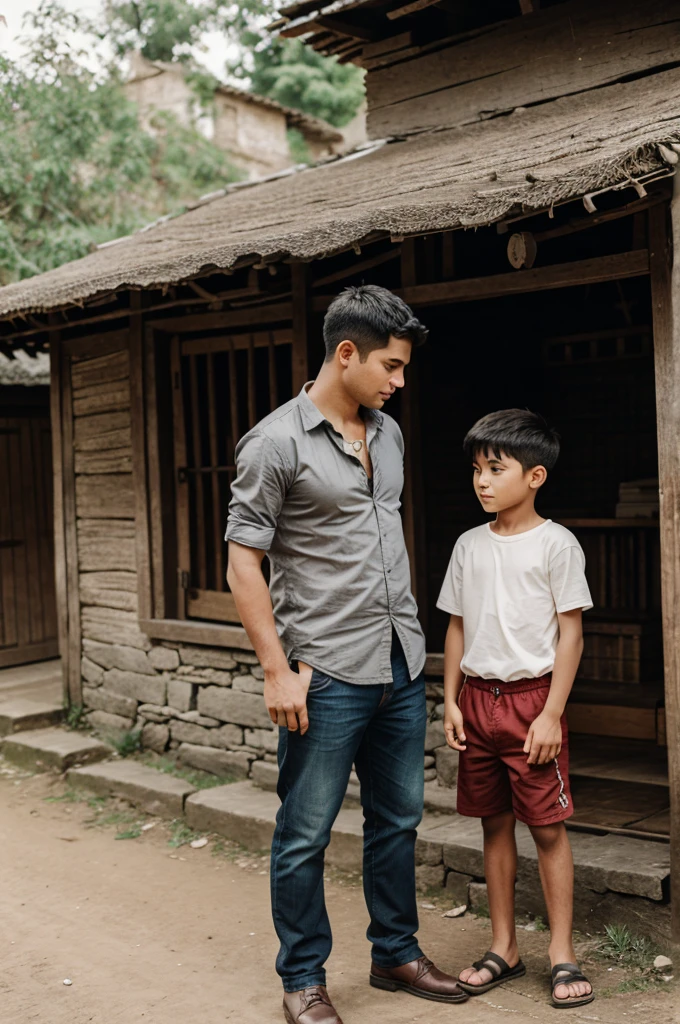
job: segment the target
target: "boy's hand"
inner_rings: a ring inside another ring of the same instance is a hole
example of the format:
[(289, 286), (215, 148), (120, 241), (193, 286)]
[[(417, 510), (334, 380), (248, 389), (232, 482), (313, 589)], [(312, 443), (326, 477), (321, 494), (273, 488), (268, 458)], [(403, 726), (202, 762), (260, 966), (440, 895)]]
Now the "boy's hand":
[(466, 739), (464, 730), (463, 717), (458, 704), (454, 703), (447, 703), (445, 708), (444, 727), (447, 744), (455, 750), (462, 751), (466, 750), (465, 741)]
[(534, 721), (530, 727), (523, 749), (528, 755), (527, 764), (545, 764), (555, 759), (561, 751), (562, 739), (561, 723), (560, 718), (543, 711)]

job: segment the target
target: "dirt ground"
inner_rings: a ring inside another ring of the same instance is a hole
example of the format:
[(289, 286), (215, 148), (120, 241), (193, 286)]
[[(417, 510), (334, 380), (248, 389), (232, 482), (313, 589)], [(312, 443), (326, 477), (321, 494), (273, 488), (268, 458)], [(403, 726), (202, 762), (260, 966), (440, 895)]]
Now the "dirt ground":
[[(242, 1024), (266, 1024), (282, 1020), (279, 983), (273, 967), (277, 945), (270, 918), (267, 858), (246, 854), (214, 837), (201, 849), (168, 845), (180, 828), (159, 821), (137, 836), (142, 825), (154, 822), (112, 802), (72, 801), (62, 780), (44, 776), (26, 777), (4, 769), (0, 777), (0, 939), (4, 953), (0, 985), (0, 1022), (7, 1024), (39, 1021), (45, 1024), (170, 1024), (238, 1022)], [(329, 989), (345, 1023), (442, 1024), (458, 1017), (473, 1024), (565, 1021), (565, 1014), (547, 1005), (547, 935), (539, 932), (520, 932), (528, 977), (460, 1006), (447, 1006), (371, 989), (366, 982), (370, 953), (365, 939), (366, 913), (357, 882), (336, 876), (329, 881), (327, 896), (336, 941), (329, 967)], [(575, 1022), (678, 1024), (680, 999), (675, 983), (655, 983), (649, 990), (616, 994), (622, 982), (630, 984), (631, 976), (595, 960), (587, 968), (599, 991), (612, 993), (580, 1011), (569, 1011), (566, 1019)], [(488, 948), (489, 924), (484, 919), (443, 919), (442, 907), (422, 910), (420, 940), (426, 952), (445, 970), (458, 969)], [(137, 837), (115, 840), (119, 832)]]

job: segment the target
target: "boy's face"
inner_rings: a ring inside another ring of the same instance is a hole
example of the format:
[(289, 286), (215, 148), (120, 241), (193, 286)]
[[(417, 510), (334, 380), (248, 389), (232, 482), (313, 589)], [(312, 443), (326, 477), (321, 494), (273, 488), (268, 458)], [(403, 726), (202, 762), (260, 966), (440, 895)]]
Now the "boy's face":
[(520, 462), (502, 452), (498, 455), (489, 449), (486, 454), (478, 451), (473, 461), (473, 481), (476, 494), (484, 510), (490, 513), (497, 513), (529, 501), (533, 502), (538, 488), (544, 483), (547, 474), (544, 467), (539, 466), (524, 470)]

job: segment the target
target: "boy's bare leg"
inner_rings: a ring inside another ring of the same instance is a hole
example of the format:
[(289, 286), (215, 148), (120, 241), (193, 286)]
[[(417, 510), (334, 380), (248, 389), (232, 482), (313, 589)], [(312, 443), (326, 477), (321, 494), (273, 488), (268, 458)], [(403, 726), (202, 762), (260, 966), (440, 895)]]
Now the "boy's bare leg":
[[(492, 931), (491, 951), (504, 959), (512, 968), (520, 961), (516, 938), (515, 925), (514, 895), (517, 867), (517, 851), (515, 839), (515, 818), (512, 811), (482, 819), (484, 834), (484, 863)], [(470, 967), (460, 973), (460, 980), (475, 985), (486, 984), (495, 976), (485, 967), (479, 973)]]
[[(576, 962), (572, 934), (573, 922), (573, 882), (574, 874), (572, 853), (564, 822), (541, 826), (534, 826), (530, 829), (537, 847), (539, 871), (547, 909), (551, 936), (549, 950), (551, 965)], [(556, 997), (562, 999), (590, 994), (592, 988), (588, 982), (576, 982), (566, 985), (558, 985), (555, 990)]]

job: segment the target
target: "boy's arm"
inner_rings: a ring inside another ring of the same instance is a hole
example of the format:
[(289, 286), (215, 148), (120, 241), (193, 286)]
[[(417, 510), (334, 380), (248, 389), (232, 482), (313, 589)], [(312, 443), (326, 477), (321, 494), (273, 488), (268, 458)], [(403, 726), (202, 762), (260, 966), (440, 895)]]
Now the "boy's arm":
[(524, 746), (524, 752), (528, 754), (527, 764), (546, 764), (560, 754), (562, 740), (561, 719), (572, 688), (583, 650), (582, 609), (575, 609), (558, 615), (559, 629), (559, 637), (549, 694), (544, 709), (531, 725)]
[(445, 712), (444, 725), (447, 744), (454, 749), (461, 751), (466, 749), (463, 718), (458, 703), (458, 697), (464, 681), (464, 677), (460, 667), (464, 651), (464, 641), (463, 620), (461, 616), (451, 615), (445, 643), (444, 680)]

